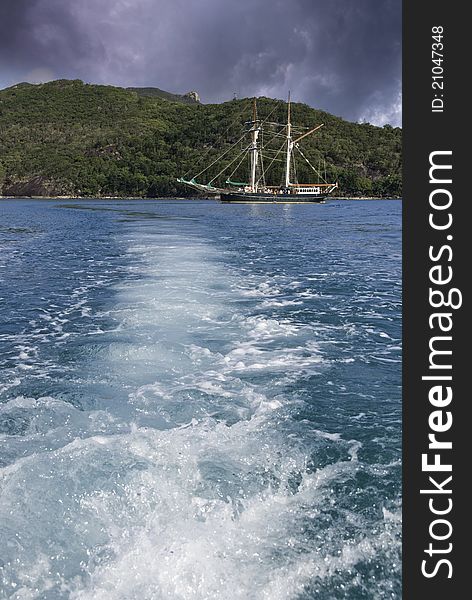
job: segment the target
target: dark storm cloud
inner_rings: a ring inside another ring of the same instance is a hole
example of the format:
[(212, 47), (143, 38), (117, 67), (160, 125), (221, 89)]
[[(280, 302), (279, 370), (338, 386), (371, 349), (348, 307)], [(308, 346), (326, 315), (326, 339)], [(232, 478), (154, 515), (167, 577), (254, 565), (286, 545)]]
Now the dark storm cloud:
[(21, 80), (39, 81), (58, 77), (79, 78), (89, 81), (122, 85), (156, 86), (180, 93), (196, 88), (206, 102), (226, 100), (234, 96), (269, 95), (283, 98), (290, 88), (295, 99), (354, 120), (399, 124), (400, 119), (401, 61), (401, 0), (0, 0), (0, 84), (8, 85)]

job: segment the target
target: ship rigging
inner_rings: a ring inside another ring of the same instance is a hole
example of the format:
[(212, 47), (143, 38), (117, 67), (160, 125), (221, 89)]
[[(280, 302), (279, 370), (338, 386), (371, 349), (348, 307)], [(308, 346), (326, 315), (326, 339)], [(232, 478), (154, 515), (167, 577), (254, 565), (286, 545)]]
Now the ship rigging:
[[(338, 183), (329, 183), (319, 170), (313, 166), (300, 147), (300, 142), (320, 129), (325, 125), (321, 124), (303, 131), (292, 124), (290, 93), (287, 104), (287, 123), (282, 125), (268, 120), (274, 111), (275, 107), (263, 121), (258, 117), (257, 100), (253, 98), (252, 120), (244, 124), (250, 128), (245, 130), (242, 136), (206, 167), (190, 179), (179, 178), (178, 181), (201, 192), (219, 196), (222, 202), (292, 203), (321, 202), (338, 187)], [(318, 178), (317, 183), (298, 183), (295, 154), (303, 158)], [(240, 150), (221, 170), (206, 183), (200, 183), (197, 179), (202, 177), (221, 160), (239, 147)], [(284, 162), (283, 181), (277, 185), (267, 183), (271, 168), (278, 161)], [(233, 181), (232, 177), (239, 171), (244, 161), (249, 156), (248, 182)], [(275, 149), (264, 143), (266, 129), (271, 129), (271, 140), (282, 139), (282, 143)], [(213, 185), (226, 173), (226, 178), (223, 185)], [(250, 138), (249, 145), (247, 141), (248, 133)], [(282, 131), (276, 129), (282, 126)], [(232, 166), (233, 170), (227, 175)]]

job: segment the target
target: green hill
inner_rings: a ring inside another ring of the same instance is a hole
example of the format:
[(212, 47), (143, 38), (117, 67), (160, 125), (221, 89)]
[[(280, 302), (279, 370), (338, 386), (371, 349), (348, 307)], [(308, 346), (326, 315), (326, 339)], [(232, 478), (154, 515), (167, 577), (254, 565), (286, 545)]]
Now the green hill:
[(161, 98), (170, 101), (182, 103), (187, 104), (194, 104), (200, 101), (194, 97), (195, 92), (190, 92), (186, 94), (182, 95), (174, 94), (160, 89), (155, 87), (130, 87), (125, 90), (136, 92), (139, 96), (156, 98)]
[[(84, 84), (80, 81), (60, 80), (40, 85), (22, 84), (0, 91), (0, 194), (7, 195), (135, 196), (144, 197), (193, 195), (191, 191), (175, 182), (177, 177), (187, 174), (194, 175), (238, 139), (242, 124), (249, 119), (251, 99), (236, 100), (216, 105), (204, 105), (185, 97), (164, 93), (156, 88), (125, 89), (116, 87)], [(326, 168), (327, 179), (340, 181), (340, 195), (401, 196), (401, 129), (388, 126), (381, 128), (366, 124), (355, 124), (302, 104), (293, 104), (293, 120), (298, 126), (312, 127), (321, 122), (326, 125), (316, 134), (302, 141), (303, 151), (313, 165)], [(286, 106), (278, 101), (261, 97), (258, 102), (259, 114), (263, 117), (273, 111), (270, 120), (284, 122)], [(302, 162), (297, 176), (300, 181), (312, 179), (308, 166)], [(243, 164), (233, 178), (244, 178)], [(282, 169), (282, 163), (276, 163), (280, 173)]]

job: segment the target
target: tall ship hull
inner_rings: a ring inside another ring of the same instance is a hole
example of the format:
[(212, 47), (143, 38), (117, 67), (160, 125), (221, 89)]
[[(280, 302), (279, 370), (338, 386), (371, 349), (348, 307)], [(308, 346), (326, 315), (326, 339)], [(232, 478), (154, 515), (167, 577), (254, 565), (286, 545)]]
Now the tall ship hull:
[[(323, 127), (323, 123), (311, 128), (297, 128), (292, 124), (290, 94), (287, 105), (287, 122), (283, 124), (268, 121), (274, 110), (264, 119), (258, 117), (256, 99), (253, 100), (252, 119), (245, 124), (246, 128), (241, 137), (201, 171), (190, 179), (179, 178), (178, 181), (202, 193), (211, 196), (219, 196), (222, 203), (297, 204), (323, 203), (326, 197), (338, 187), (338, 183), (329, 183), (320, 171), (316, 169), (302, 151), (300, 142)], [(295, 154), (304, 160), (318, 177), (317, 182), (305, 183), (298, 183)], [(283, 173), (270, 174), (277, 169), (271, 166), (276, 162), (283, 163)], [(248, 158), (248, 171), (244, 171), (242, 164)], [(234, 181), (235, 178), (245, 178), (248, 182)], [(200, 181), (204, 174), (207, 179), (207, 184)], [(274, 178), (279, 179), (278, 184), (269, 181)], [(223, 162), (223, 169), (217, 166), (219, 162)], [(250, 138), (248, 144), (247, 139), (248, 133)], [(230, 151), (236, 155), (231, 156)]]
[(220, 192), (220, 199), (222, 203), (258, 203), (265, 204), (272, 203), (281, 204), (279, 203), (288, 204), (324, 203), (327, 196), (312, 194), (314, 195), (304, 194), (275, 194), (265, 193), (260, 194), (256, 193), (234, 192)]

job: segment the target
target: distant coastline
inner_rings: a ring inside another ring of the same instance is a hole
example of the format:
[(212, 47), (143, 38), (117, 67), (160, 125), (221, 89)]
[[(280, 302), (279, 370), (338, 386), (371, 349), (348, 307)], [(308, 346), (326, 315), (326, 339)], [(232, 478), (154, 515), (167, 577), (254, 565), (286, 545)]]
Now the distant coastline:
[[(167, 201), (171, 200), (188, 201), (208, 200), (219, 201), (218, 197), (202, 197), (180, 196), (141, 197), (105, 196), (10, 196), (0, 195), (0, 200), (74, 200), (78, 201), (97, 200), (144, 201)], [(375, 200), (402, 200), (401, 196), (382, 197), (376, 196), (342, 196), (340, 197), (332, 196), (325, 199), (328, 201)]]
[[(78, 80), (60, 80), (38, 85), (23, 83), (0, 91), (0, 194), (9, 197), (113, 197), (144, 198), (193, 197), (193, 192), (177, 180), (201, 169), (232, 146), (251, 105), (251, 98), (236, 99), (219, 104), (200, 104), (195, 94), (181, 97), (152, 88), (127, 89), (110, 86), (86, 84)], [(338, 183), (342, 197), (393, 197), (402, 195), (402, 129), (388, 125), (379, 127), (366, 123), (353, 123), (308, 105), (294, 102), (292, 106), (292, 119), (304, 132), (322, 123), (323, 129), (304, 141), (304, 153), (325, 180)], [(275, 122), (285, 122), (286, 104), (276, 99), (262, 97), (257, 100), (260, 115), (271, 115)], [(312, 170), (303, 160), (297, 170), (298, 181), (311, 181)], [(274, 182), (282, 180), (283, 162), (272, 165), (271, 177)], [(233, 175), (234, 181), (245, 181), (245, 170)]]

